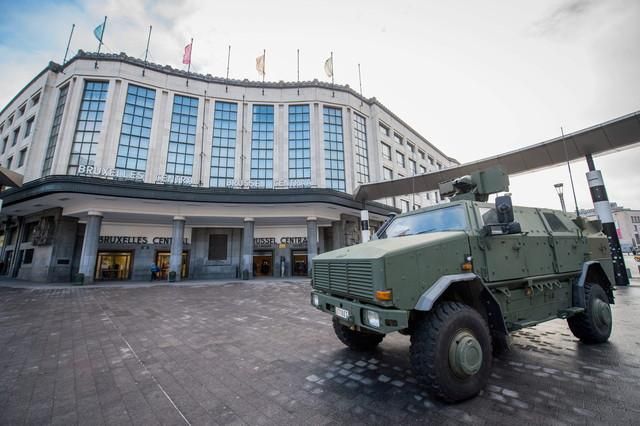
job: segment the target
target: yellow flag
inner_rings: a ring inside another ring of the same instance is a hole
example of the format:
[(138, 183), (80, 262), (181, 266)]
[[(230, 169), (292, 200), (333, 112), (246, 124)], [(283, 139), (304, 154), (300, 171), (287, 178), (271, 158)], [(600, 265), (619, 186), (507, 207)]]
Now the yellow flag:
[(265, 72), (265, 57), (266, 53), (262, 53), (264, 54), (259, 56), (256, 59), (256, 69), (260, 75), (264, 77), (266, 73)]

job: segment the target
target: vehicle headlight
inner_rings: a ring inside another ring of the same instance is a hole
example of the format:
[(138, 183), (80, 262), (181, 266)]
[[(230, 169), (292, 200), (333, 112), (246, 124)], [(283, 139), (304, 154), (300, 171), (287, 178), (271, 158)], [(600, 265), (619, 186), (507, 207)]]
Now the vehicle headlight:
[(313, 294), (312, 297), (312, 304), (317, 307), (319, 306), (319, 298), (317, 294)]
[(370, 310), (364, 310), (364, 323), (372, 327), (376, 328), (380, 328), (380, 318), (378, 313)]

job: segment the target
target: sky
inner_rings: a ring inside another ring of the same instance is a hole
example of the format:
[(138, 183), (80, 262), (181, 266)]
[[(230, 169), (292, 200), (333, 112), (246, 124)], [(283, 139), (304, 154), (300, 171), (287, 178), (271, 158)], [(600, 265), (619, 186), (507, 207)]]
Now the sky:
[[(363, 94), (379, 100), (443, 152), (464, 163), (558, 137), (562, 126), (566, 134), (640, 110), (640, 0), (447, 1), (423, 0), (352, 0), (348, 1), (240, 0), (221, 2), (189, 0), (98, 0), (72, 1), (0, 0), (0, 66), (3, 83), (0, 87), (0, 107), (4, 105), (50, 61), (62, 63), (71, 26), (76, 24), (69, 53), (98, 49), (92, 30), (108, 15), (103, 51), (143, 57), (150, 24), (152, 28), (149, 60), (181, 69), (183, 48), (193, 37), (192, 71), (225, 77), (228, 48), (231, 44), (230, 78), (259, 80), (254, 59), (266, 48), (267, 81), (296, 81), (296, 50), (300, 50), (300, 80), (326, 79), (323, 63), (333, 50), (335, 81), (359, 89), (358, 67), (361, 63)], [(594, 158), (597, 167), (602, 171), (610, 200), (629, 208), (640, 209), (640, 147)], [(560, 208), (553, 184), (564, 183), (568, 210), (575, 209), (566, 165), (510, 178), (515, 204)], [(579, 208), (593, 208), (585, 176), (587, 166), (583, 160), (571, 163)]]

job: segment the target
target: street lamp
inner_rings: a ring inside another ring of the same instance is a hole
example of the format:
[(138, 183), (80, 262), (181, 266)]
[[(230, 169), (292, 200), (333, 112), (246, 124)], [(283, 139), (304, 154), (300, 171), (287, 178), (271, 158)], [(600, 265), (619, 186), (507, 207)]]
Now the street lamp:
[(559, 197), (561, 206), (562, 207), (562, 211), (566, 213), (565, 200), (564, 202), (563, 191), (563, 183), (556, 183), (558, 184), (554, 184), (554, 186)]

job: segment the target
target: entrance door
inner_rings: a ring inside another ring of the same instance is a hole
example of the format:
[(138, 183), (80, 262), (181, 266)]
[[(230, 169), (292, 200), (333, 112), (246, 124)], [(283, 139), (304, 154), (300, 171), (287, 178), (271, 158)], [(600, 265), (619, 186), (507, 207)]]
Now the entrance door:
[[(169, 268), (170, 262), (170, 251), (157, 251), (155, 261), (160, 270), (157, 275), (157, 279), (164, 280), (168, 279)], [(188, 278), (188, 251), (184, 250), (182, 255), (181, 278)]]
[(253, 257), (253, 270), (254, 276), (258, 277), (263, 276), (273, 276), (273, 251), (255, 251)]
[(95, 280), (126, 280), (130, 279), (132, 259), (132, 252), (98, 252), (98, 256)]
[(308, 276), (308, 257), (306, 251), (292, 251), (292, 276)]

